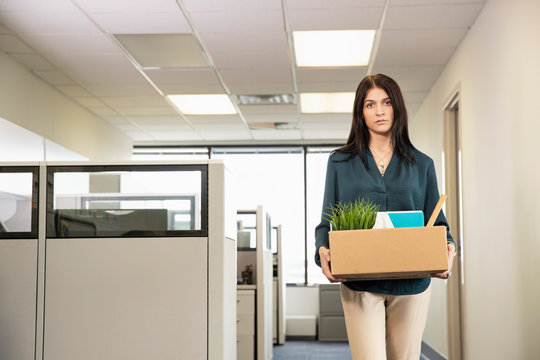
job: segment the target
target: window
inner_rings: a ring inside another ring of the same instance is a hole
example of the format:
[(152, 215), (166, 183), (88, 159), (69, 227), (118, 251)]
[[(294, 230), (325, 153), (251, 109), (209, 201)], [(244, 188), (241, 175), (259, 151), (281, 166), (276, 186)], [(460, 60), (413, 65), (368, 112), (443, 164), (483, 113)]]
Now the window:
[(207, 165), (147, 165), (111, 166), (48, 166), (48, 207), (47, 237), (106, 237), (131, 236), (205, 236), (207, 232)]

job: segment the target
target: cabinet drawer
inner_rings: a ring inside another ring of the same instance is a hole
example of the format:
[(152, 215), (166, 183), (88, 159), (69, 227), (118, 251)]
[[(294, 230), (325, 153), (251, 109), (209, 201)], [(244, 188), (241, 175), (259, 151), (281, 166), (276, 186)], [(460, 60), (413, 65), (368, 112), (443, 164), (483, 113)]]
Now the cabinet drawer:
[(255, 332), (254, 329), (255, 326), (254, 315), (237, 315), (237, 334), (240, 335), (254, 335)]
[(320, 291), (320, 313), (338, 313), (342, 314), (343, 312), (340, 293), (340, 288), (334, 289), (325, 289)]
[(320, 329), (319, 340), (332, 340), (336, 341), (341, 340), (347, 340), (347, 336), (346, 327), (344, 316), (322, 316), (320, 320), (321, 324)]
[(254, 342), (254, 336), (248, 335), (237, 335), (237, 360), (251, 360), (255, 359)]
[(241, 290), (237, 292), (237, 314), (246, 315), (255, 315), (255, 300), (254, 291), (250, 290)]

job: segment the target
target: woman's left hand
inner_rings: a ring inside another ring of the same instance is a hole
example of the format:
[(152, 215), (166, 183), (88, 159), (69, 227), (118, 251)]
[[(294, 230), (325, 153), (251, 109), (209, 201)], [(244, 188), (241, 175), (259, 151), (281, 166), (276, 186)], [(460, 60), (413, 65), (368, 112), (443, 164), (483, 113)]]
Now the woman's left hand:
[(451, 273), (452, 269), (453, 262), (456, 251), (455, 252), (455, 247), (453, 243), (448, 243), (447, 246), (447, 254), (448, 266), (448, 270), (440, 273), (435, 274), (432, 276), (438, 278), (443, 279), (448, 279)]

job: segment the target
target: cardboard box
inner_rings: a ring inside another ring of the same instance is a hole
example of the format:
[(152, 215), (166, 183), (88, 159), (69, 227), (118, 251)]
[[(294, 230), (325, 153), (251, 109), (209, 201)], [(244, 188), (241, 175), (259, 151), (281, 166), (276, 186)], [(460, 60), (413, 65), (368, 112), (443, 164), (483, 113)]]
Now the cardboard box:
[(429, 226), (427, 227), (395, 228), (361, 230), (329, 231), (329, 242), (331, 254), (331, 270), (334, 277), (356, 280), (425, 277), (448, 270), (447, 256), (446, 227), (442, 226)]

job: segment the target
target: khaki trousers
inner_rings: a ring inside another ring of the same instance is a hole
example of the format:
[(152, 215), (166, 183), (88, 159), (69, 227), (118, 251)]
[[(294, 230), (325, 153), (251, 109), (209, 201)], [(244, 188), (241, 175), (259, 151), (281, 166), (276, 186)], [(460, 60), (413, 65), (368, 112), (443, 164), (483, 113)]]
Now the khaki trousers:
[(425, 327), (430, 299), (431, 287), (422, 293), (415, 295), (390, 295), (351, 290), (341, 283), (341, 295), (344, 312), (349, 343), (353, 360), (416, 360), (420, 358), (422, 336)]

